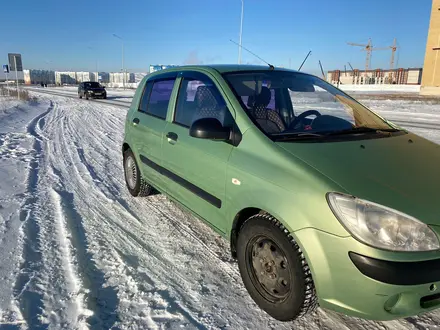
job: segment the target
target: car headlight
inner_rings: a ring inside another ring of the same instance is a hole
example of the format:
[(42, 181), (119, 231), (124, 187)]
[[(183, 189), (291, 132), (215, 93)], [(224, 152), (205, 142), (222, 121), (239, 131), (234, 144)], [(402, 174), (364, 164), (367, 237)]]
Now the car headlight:
[(440, 244), (436, 235), (429, 226), (408, 215), (390, 208), (371, 202), (354, 197), (338, 193), (328, 193), (327, 196), (329, 204), (335, 215), (343, 225), (354, 237), (370, 246), (393, 251), (428, 251), (440, 249)]

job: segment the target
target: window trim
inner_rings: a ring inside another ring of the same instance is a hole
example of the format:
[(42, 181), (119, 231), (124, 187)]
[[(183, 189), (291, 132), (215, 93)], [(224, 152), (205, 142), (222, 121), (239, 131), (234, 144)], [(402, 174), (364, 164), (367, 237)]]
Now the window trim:
[[(169, 98), (167, 107), (165, 115), (165, 117), (162, 117), (158, 115), (148, 112), (148, 111), (150, 104), (150, 100), (153, 89), (155, 84), (162, 81), (173, 81), (173, 88), (176, 83), (177, 79), (177, 74), (170, 75), (170, 73), (157, 76), (157, 78), (153, 78), (146, 81), (143, 93), (141, 97), (140, 101), (138, 105), (138, 111), (147, 115), (166, 121), (168, 112), (168, 108), (171, 101), (172, 92), (171, 88), (171, 93)], [(151, 86), (148, 97), (146, 110), (144, 111), (140, 109), (140, 106), (142, 102), (144, 94), (147, 89), (149, 83), (151, 83)]]
[(201, 72), (193, 71), (182, 71), (179, 76), (181, 79), (179, 84), (178, 91), (175, 104), (171, 123), (189, 129), (191, 127), (175, 121), (178, 108), (181, 89), (183, 81), (191, 79), (191, 80), (202, 81), (207, 80), (214, 85), (223, 101), (227, 110), (230, 114), (235, 123), (235, 119), (226, 101), (219, 88), (213, 80), (205, 74)]
[[(152, 89), (153, 84), (154, 86), (154, 81), (151, 80), (151, 81), (150, 80), (146, 82), (141, 96), (140, 101), (138, 104), (138, 109), (136, 110), (142, 113), (147, 114), (148, 104), (149, 106), (149, 101)], [(141, 104), (142, 104), (145, 92), (146, 92), (150, 82), (151, 82), (152, 84), (150, 89), (147, 101), (147, 108), (145, 111), (141, 109)]]

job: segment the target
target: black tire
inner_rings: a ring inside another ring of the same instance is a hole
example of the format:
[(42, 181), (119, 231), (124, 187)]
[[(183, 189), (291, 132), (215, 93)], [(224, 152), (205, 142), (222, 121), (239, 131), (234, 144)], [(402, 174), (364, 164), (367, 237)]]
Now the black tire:
[(287, 230), (281, 223), (269, 214), (258, 214), (249, 218), (240, 229), (237, 244), (237, 258), (240, 271), (245, 287), (258, 306), (274, 318), (280, 321), (291, 321), (313, 312), (317, 306), (317, 295), (309, 266), (301, 249)]
[(78, 94), (80, 99), (82, 99), (82, 98), (81, 94)]
[(86, 92), (84, 93), (85, 95), (86, 100), (89, 100), (89, 94)]
[[(150, 195), (153, 191), (153, 187), (146, 182), (142, 177), (134, 155), (130, 149), (124, 153), (123, 158), (123, 163), (124, 175), (127, 187), (131, 195), (135, 197), (142, 197)], [(128, 178), (126, 166), (129, 166), (130, 163), (130, 168), (134, 175), (134, 182), (130, 183), (130, 179)]]

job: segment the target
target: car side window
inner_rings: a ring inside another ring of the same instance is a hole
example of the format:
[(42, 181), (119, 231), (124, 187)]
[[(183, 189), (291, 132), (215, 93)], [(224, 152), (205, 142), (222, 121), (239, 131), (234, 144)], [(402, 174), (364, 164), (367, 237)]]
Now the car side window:
[(151, 92), (148, 99), (148, 104), (146, 109), (146, 113), (153, 116), (163, 119), (167, 118), (166, 117), (168, 106), (171, 96), (175, 80), (175, 78), (167, 79), (155, 81), (154, 82), (151, 89)]
[(174, 122), (182, 126), (189, 127), (196, 120), (203, 118), (214, 118), (219, 120), (224, 127), (232, 127), (234, 122), (233, 118), (228, 109), (224, 100), (219, 91), (212, 81), (207, 78), (203, 79), (184, 78), (181, 83), (179, 91), (176, 109), (174, 117)]
[(152, 87), (154, 82), (148, 81), (144, 89), (139, 105), (138, 111), (145, 112), (145, 113), (147, 112), (148, 102), (151, 92)]

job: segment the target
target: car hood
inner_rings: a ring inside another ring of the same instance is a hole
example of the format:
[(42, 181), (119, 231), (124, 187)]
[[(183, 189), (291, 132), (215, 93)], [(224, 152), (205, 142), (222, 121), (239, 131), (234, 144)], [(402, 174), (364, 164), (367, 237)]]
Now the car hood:
[(87, 90), (93, 91), (96, 92), (102, 92), (106, 90), (103, 88), (88, 88)]
[(332, 180), (340, 187), (340, 191), (393, 208), (415, 217), (428, 224), (435, 225), (440, 225), (440, 146), (434, 143), (410, 133), (401, 135), (374, 139), (340, 142), (276, 142), (279, 146)]

